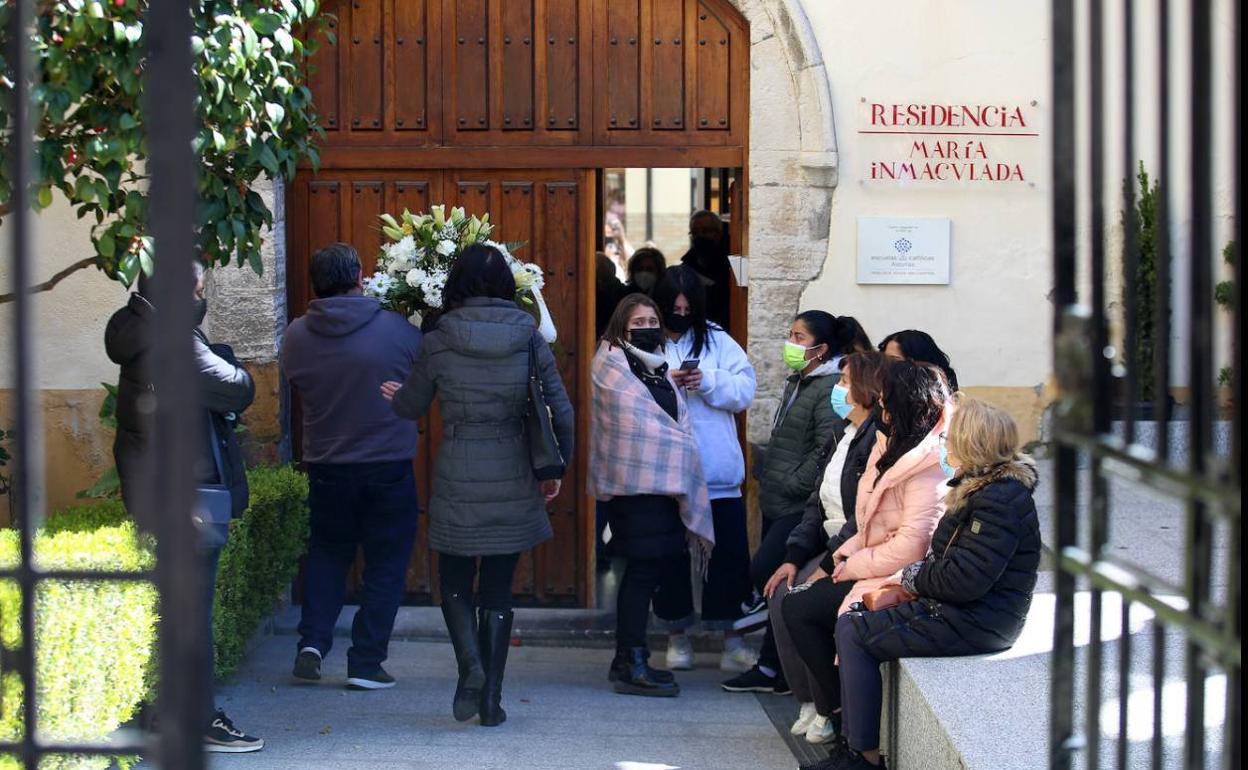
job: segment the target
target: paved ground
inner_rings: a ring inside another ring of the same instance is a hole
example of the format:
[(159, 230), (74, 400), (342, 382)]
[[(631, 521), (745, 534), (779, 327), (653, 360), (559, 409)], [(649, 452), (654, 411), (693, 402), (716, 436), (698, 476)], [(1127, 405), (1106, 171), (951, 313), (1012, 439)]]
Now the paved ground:
[(509, 722), (495, 729), (454, 722), (449, 712), (455, 679), (451, 646), (442, 643), (394, 642), (387, 667), (400, 681), (394, 690), (369, 693), (348, 692), (340, 687), (346, 668), (342, 649), (336, 649), (325, 666), (326, 679), (318, 686), (293, 686), (288, 676), (293, 652), (293, 638), (280, 635), (264, 641), (232, 684), (223, 688), (219, 701), (240, 727), (266, 738), (267, 748), (257, 755), (213, 757), (211, 770), (351, 770), (451, 768), (458, 770), (552, 770), (577, 769), (658, 770), (665, 768), (712, 770), (791, 768), (797, 763), (754, 696), (724, 694), (718, 687), (717, 657), (704, 656), (708, 667), (681, 674), (682, 696), (674, 699), (652, 699), (614, 695), (604, 677), (611, 653), (605, 650), (540, 647), (513, 647), (504, 693)]

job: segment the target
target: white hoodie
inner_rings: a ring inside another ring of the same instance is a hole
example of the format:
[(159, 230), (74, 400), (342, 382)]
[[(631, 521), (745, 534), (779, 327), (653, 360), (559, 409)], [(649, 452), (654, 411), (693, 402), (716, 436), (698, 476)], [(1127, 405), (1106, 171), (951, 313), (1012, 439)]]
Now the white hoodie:
[[(745, 477), (745, 464), (736, 428), (735, 415), (747, 409), (753, 401), (756, 389), (755, 373), (743, 349), (728, 333), (713, 326), (708, 332), (706, 344), (700, 355), (699, 369), (703, 376), (700, 390), (688, 392), (688, 405), (711, 500), (740, 497), (740, 487)], [(674, 343), (668, 340), (663, 352), (672, 371), (679, 369), (682, 362), (693, 357), (694, 334), (691, 330)]]

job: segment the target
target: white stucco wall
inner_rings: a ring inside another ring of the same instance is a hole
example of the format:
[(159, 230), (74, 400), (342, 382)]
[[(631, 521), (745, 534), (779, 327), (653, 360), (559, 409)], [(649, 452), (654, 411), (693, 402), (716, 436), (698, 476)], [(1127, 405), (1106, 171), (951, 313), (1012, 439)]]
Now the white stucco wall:
[[(954, 3), (925, 0), (867, 3), (850, 0), (807, 0), (803, 3), (820, 46), (831, 84), (840, 180), (832, 195), (828, 258), (820, 276), (803, 292), (801, 306), (857, 317), (874, 339), (906, 327), (927, 330), (949, 354), (964, 386), (1039, 387), (1049, 378), (1050, 362), (1050, 172), (1048, 3), (1038, 0), (964, 0)], [(1021, 164), (1028, 181), (1021, 183), (873, 181), (865, 178), (872, 158), (901, 158), (913, 137), (862, 135), (871, 102), (889, 103), (1026, 105), (1040, 123), (1027, 129), (1041, 136), (985, 140), (990, 155)], [(903, 217), (949, 217), (952, 221), (952, 278), (949, 286), (870, 286), (857, 284), (857, 218), (864, 216)]]
[[(72, 274), (49, 292), (37, 295), (35, 306), (36, 351), (38, 366), (37, 387), (46, 390), (76, 390), (100, 388), (100, 382), (116, 382), (117, 370), (104, 354), (103, 333), (109, 316), (126, 301), (126, 290), (92, 267)], [(89, 238), (91, 219), (78, 220), (72, 208), (58, 195), (54, 205), (34, 218), (36, 227), (33, 251), (35, 255), (34, 280), (42, 283), (62, 269), (93, 253)], [(0, 294), (12, 291), (12, 266), (7, 231), (0, 227)], [(5, 314), (0, 324), (0, 360), (7, 362), (12, 358), (12, 321), (8, 313), (12, 305), (0, 305), (0, 312)], [(0, 389), (9, 386), (7, 379), (0, 379)], [(5, 364), (0, 371), (8, 372), (12, 368)]]

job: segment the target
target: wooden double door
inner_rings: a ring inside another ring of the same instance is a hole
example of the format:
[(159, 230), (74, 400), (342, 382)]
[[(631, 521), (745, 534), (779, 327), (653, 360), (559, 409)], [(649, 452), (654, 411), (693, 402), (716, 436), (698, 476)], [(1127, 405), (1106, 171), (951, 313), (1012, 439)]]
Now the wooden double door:
[[(377, 216), (384, 213), (425, 212), (433, 205), (463, 206), (469, 214), (490, 214), (497, 240), (525, 242), (517, 257), (540, 264), (545, 272), (545, 297), (560, 336), (554, 350), (565, 385), (578, 413), (578, 452), (561, 494), (549, 507), (555, 538), (522, 557), (513, 587), (519, 604), (578, 607), (587, 601), (592, 571), (593, 505), (586, 497), (586, 454), (589, 362), (593, 351), (593, 254), (596, 186), (594, 172), (579, 169), (454, 171), (351, 169), (299, 175), (288, 191), (288, 290), (290, 319), (303, 314), (311, 297), (308, 281), (308, 258), (319, 249), (336, 242), (348, 242), (358, 249), (367, 273), (372, 271), (384, 239)], [(428, 548), (424, 521), (408, 568), (407, 599), (410, 604), (437, 601), (436, 556)], [(436, 413), (421, 423), (421, 441), (415, 467), (422, 502), (429, 500), (432, 465), (442, 433)]]

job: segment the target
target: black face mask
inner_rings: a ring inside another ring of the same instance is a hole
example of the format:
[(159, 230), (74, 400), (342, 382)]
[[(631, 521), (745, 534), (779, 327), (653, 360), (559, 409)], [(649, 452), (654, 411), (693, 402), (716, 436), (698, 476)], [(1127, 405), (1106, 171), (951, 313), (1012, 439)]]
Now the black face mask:
[(671, 314), (667, 316), (667, 325), (670, 330), (680, 335), (684, 334), (693, 327), (694, 320), (692, 315), (681, 315)]
[(208, 303), (206, 298), (196, 300), (193, 310), (194, 316), (194, 325), (197, 327), (201, 325), (205, 319), (208, 309)]
[(654, 328), (645, 328), (643, 329), (634, 329), (629, 331), (629, 341), (635, 347), (647, 353), (654, 353), (662, 346), (662, 334), (660, 329)]

